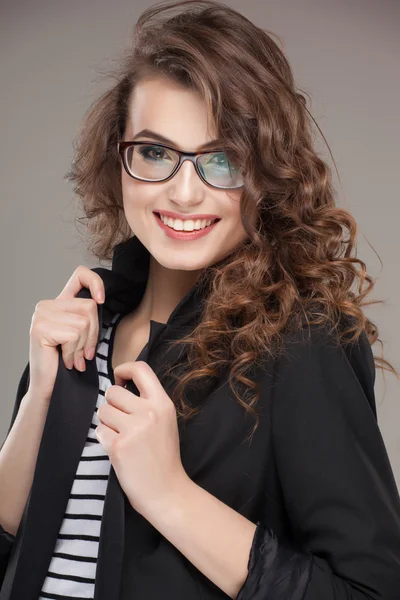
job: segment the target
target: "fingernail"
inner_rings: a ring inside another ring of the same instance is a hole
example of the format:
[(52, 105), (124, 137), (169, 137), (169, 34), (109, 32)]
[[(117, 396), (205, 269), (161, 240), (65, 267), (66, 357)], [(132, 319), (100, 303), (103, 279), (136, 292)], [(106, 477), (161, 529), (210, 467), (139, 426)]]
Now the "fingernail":
[(78, 365), (80, 370), (83, 371), (85, 370), (86, 366), (85, 360), (82, 356), (78, 361)]
[(94, 356), (95, 351), (95, 347), (91, 347), (91, 348), (85, 350), (85, 355), (88, 360), (92, 360)]
[(100, 302), (104, 302), (104, 298), (103, 293), (101, 290), (99, 290), (96, 295), (97, 300)]

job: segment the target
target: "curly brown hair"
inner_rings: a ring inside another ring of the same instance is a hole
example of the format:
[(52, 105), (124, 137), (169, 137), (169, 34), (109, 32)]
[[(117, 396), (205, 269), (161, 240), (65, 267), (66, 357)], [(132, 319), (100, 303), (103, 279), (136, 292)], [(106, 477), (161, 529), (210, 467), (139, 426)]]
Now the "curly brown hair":
[[(338, 332), (338, 343), (353, 343), (365, 330), (371, 345), (378, 339), (378, 328), (363, 313), (362, 307), (383, 301), (364, 301), (376, 282), (367, 272), (365, 262), (355, 257), (356, 221), (347, 210), (336, 207), (330, 167), (318, 156), (313, 146), (311, 116), (303, 93), (297, 91), (289, 62), (269, 32), (258, 27), (232, 8), (212, 0), (185, 0), (159, 3), (145, 10), (135, 24), (132, 45), (123, 52), (111, 75), (117, 82), (91, 105), (76, 138), (74, 157), (67, 177), (74, 185), (74, 191), (81, 200), (87, 224), (86, 239), (92, 253), (100, 259), (111, 260), (115, 244), (128, 240), (132, 233), (124, 214), (121, 184), (121, 164), (116, 142), (124, 136), (131, 95), (135, 85), (146, 75), (163, 75), (202, 94), (213, 117), (217, 133), (228, 156), (245, 176), (241, 200), (241, 220), (249, 237), (242, 247), (223, 260), (205, 269), (202, 275), (210, 284), (202, 318), (191, 335), (175, 342), (188, 346), (188, 372), (180, 373), (172, 397), (179, 417), (188, 418), (200, 411), (184, 402), (184, 390), (190, 381), (212, 377), (229, 365), (229, 383), (239, 403), (256, 417), (255, 432), (260, 421), (255, 408), (261, 391), (249, 375), (251, 368), (261, 364), (265, 356), (276, 357), (282, 349), (283, 332), (304, 326), (330, 324), (330, 331)], [(256, 392), (249, 400), (242, 399), (233, 386), (237, 381)], [(375, 365), (399, 375), (392, 365), (383, 358), (374, 356)], [(350, 328), (338, 328), (343, 316), (351, 318)], [(185, 8), (175, 15), (167, 14), (179, 7)]]

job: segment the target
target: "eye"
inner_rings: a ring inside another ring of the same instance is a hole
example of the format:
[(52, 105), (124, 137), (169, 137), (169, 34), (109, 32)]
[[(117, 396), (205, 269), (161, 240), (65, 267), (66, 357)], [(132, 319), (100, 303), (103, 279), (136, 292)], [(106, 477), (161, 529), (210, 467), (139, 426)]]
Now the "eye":
[(205, 165), (208, 165), (220, 167), (226, 167), (230, 164), (227, 157), (224, 153), (220, 152), (221, 153), (216, 153), (208, 155), (206, 160)]
[(140, 154), (145, 158), (154, 161), (159, 161), (172, 160), (172, 158), (164, 148), (160, 146), (152, 145), (146, 146), (140, 146), (139, 149)]

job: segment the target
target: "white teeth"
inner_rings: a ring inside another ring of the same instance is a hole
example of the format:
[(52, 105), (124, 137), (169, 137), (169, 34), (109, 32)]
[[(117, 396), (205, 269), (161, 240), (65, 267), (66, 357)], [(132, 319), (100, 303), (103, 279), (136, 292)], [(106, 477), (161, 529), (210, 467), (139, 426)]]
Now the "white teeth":
[(216, 220), (201, 220), (199, 219), (195, 221), (193, 220), (187, 220), (175, 219), (160, 215), (160, 217), (164, 224), (165, 224), (177, 231), (191, 231), (203, 229), (208, 226), (212, 224)]

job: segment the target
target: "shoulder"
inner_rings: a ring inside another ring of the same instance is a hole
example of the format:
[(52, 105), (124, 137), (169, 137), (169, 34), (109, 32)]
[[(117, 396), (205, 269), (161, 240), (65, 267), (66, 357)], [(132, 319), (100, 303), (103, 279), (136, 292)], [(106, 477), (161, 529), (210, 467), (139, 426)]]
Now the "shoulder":
[(362, 331), (358, 338), (350, 342), (350, 334), (347, 334), (344, 339), (341, 336), (346, 330), (354, 324), (354, 319), (342, 313), (336, 327), (332, 326), (326, 322), (322, 324), (304, 324), (300, 327), (285, 332), (282, 337), (282, 352), (278, 358), (276, 363), (284, 362), (293, 358), (304, 360), (314, 360), (323, 361), (334, 356), (343, 360), (346, 358), (352, 362), (365, 359), (370, 369), (374, 371), (374, 364), (371, 346), (366, 331)]
[(333, 330), (328, 324), (307, 326), (285, 333), (282, 345), (282, 351), (274, 363), (274, 401), (279, 410), (302, 411), (314, 411), (320, 406), (334, 403), (337, 407), (344, 404), (343, 408), (348, 411), (357, 404), (367, 403), (376, 419), (376, 407), (374, 394), (375, 366), (371, 345), (365, 331), (354, 341), (347, 343), (340, 339), (339, 330), (347, 329), (352, 320), (346, 316), (342, 316), (338, 328)]

